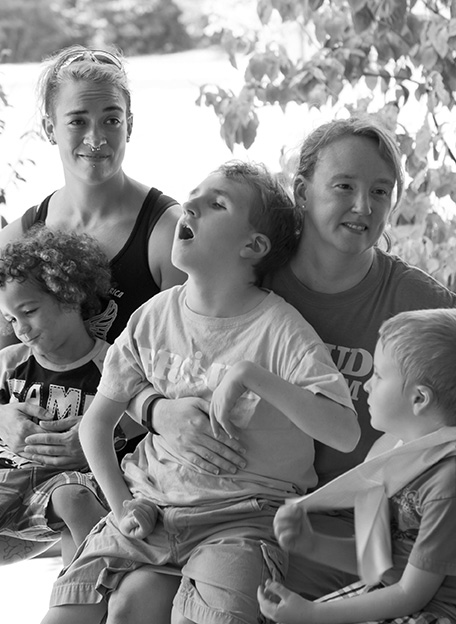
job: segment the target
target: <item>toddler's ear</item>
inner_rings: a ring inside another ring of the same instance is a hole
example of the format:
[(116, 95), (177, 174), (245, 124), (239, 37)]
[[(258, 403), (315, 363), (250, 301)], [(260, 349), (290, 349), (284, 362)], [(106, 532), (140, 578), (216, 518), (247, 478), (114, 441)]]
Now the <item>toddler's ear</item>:
[(241, 250), (240, 255), (244, 258), (250, 258), (259, 259), (267, 255), (271, 248), (271, 243), (268, 236), (261, 233), (253, 233), (250, 238), (250, 242), (245, 245)]
[(418, 412), (428, 408), (431, 404), (433, 400), (434, 396), (432, 390), (428, 387), (424, 385), (420, 384), (415, 386), (413, 393), (413, 397), (414, 411)]

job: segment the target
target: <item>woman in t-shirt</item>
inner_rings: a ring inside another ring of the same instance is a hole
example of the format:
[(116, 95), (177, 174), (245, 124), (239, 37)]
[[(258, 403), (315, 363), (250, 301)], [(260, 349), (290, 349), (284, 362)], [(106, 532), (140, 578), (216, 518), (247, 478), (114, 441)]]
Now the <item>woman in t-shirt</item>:
[[(352, 453), (343, 454), (317, 443), (315, 463), (320, 485), (361, 462), (379, 433), (371, 427), (364, 382), (370, 377), (378, 329), (383, 321), (404, 310), (455, 306), (456, 295), (425, 273), (377, 247), (394, 208), (400, 200), (403, 188), (401, 156), (394, 136), (374, 118), (368, 115), (328, 123), (317, 128), (303, 142), (294, 183), (294, 199), (304, 212), (304, 224), (298, 251), (288, 265), (267, 276), (263, 285), (275, 291), (298, 309), (326, 343), (338, 368), (346, 378), (359, 419), (362, 433), (358, 446)], [(236, 471), (237, 458), (233, 461), (233, 449), (213, 444), (204, 405), (190, 398), (173, 401), (158, 398), (153, 402), (149, 426), (165, 437), (168, 444), (200, 469)], [(347, 584), (342, 574), (292, 556), (287, 587), (314, 598)], [(353, 533), (352, 517), (343, 514), (336, 517), (318, 516), (318, 528), (344, 535)]]

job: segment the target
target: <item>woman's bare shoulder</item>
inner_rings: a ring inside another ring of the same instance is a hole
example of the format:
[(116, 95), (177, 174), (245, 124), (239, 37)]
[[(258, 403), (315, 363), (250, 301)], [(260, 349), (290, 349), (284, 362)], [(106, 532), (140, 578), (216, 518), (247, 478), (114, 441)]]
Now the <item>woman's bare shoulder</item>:
[(18, 239), (22, 237), (24, 233), (21, 218), (20, 218), (13, 221), (0, 230), (0, 248), (2, 248), (8, 243)]
[(173, 265), (171, 261), (171, 252), (176, 224), (182, 213), (182, 208), (178, 205), (173, 205), (166, 209), (158, 221), (150, 236), (149, 243), (149, 263), (150, 269), (155, 280), (162, 290), (184, 282), (187, 276)]

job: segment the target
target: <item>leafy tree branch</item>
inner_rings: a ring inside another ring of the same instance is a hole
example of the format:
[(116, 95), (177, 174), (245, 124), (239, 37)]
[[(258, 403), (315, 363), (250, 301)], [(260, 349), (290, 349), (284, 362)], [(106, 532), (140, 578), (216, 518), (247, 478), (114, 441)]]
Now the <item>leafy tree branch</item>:
[[(456, 176), (454, 112), (456, 85), (456, 0), (257, 0), (257, 35), (243, 39), (225, 31), (223, 37), (230, 61), (236, 67), (244, 65), (244, 83), (238, 95), (218, 85), (203, 85), (200, 92), (199, 103), (213, 108), (220, 122), (222, 137), (232, 151), (237, 143), (248, 149), (254, 143), (260, 121), (259, 110), (266, 106), (278, 106), (284, 111), (292, 101), (308, 109), (332, 106), (339, 115), (365, 111), (378, 114), (396, 134), (404, 155), (404, 164), (408, 180), (403, 202), (394, 215), (391, 233), (395, 251), (453, 287), (456, 269), (456, 227), (454, 221), (440, 215), (453, 209), (456, 198)], [(294, 24), (305, 42), (297, 59), (296, 42), (290, 34), (289, 24)], [(355, 103), (345, 105), (345, 113), (341, 112), (343, 94), (352, 93)], [(264, 27), (279, 23), (279, 27), (265, 40)]]

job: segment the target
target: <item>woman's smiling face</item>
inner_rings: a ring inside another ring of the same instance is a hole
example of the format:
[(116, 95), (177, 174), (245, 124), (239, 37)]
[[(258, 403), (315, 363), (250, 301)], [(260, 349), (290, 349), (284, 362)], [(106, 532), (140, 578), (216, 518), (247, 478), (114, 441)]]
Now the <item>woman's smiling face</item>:
[(102, 182), (116, 174), (121, 168), (124, 157), (126, 141), (131, 131), (132, 122), (124, 94), (115, 86), (104, 83), (95, 83), (88, 81), (76, 81), (72, 80), (63, 83), (60, 87), (51, 117), (45, 119), (44, 123), (47, 135), (52, 136), (57, 143), (66, 175), (71, 175), (90, 183)]
[(373, 247), (384, 231), (393, 203), (393, 193), (396, 182), (394, 170), (380, 155), (376, 142), (370, 138), (348, 135), (339, 139), (322, 149), (315, 167), (314, 174), (310, 180), (300, 176), (295, 185), (296, 203), (304, 204), (305, 220), (303, 236), (306, 245), (321, 252), (325, 250), (329, 253), (336, 250), (343, 254), (360, 254)]

